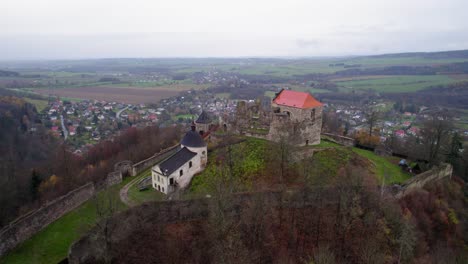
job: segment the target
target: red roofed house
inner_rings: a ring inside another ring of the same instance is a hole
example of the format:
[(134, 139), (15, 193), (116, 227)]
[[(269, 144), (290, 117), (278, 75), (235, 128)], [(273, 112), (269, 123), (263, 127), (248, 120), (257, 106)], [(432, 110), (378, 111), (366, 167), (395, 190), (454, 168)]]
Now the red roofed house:
[(322, 114), (323, 104), (317, 100), (307, 92), (302, 92), (282, 89), (279, 93), (278, 92), (272, 102), (273, 114), (273, 119), (270, 126), (269, 139), (274, 141), (278, 141), (286, 136), (288, 141), (296, 145), (314, 145), (320, 143), (320, 137), (322, 122)]
[(405, 131), (403, 130), (398, 130), (394, 132), (397, 137), (403, 138), (405, 135)]

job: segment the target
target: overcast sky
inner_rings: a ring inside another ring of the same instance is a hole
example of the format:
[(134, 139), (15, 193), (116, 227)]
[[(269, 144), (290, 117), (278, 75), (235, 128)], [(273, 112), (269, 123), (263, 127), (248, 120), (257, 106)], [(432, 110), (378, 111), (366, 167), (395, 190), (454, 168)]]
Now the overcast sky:
[(400, 52), (468, 49), (468, 0), (230, 0), (38, 0), (0, 0), (0, 60), (23, 59), (55, 59), (129, 57), (220, 57), (253, 56), (333, 56), (390, 53)]

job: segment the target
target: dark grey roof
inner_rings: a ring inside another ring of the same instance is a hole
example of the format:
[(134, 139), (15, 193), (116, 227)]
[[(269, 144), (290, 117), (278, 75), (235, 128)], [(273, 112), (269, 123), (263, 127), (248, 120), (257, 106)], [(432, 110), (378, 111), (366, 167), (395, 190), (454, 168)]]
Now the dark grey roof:
[(188, 148), (184, 147), (164, 161), (159, 165), (161, 172), (165, 175), (169, 175), (171, 174), (178, 169), (183, 165), (193, 158), (193, 157), (197, 155), (197, 153), (190, 151)]
[(181, 142), (181, 145), (189, 147), (202, 147), (206, 146), (206, 143), (197, 131), (191, 130), (192, 131), (188, 131), (184, 137)]
[(212, 122), (212, 121), (208, 114), (204, 111), (202, 111), (202, 112), (196, 121), (196, 123), (204, 124), (208, 124)]

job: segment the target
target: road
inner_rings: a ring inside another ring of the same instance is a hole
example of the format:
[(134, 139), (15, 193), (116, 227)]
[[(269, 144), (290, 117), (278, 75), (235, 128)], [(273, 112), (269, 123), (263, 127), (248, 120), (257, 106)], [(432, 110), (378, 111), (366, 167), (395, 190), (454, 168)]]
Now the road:
[(121, 113), (129, 108), (129, 106), (127, 106), (117, 112), (116, 117), (117, 119), (121, 119), (120, 118)]
[(64, 120), (63, 115), (60, 115), (62, 129), (63, 131), (64, 139), (67, 140), (68, 136), (68, 131), (64, 123)]

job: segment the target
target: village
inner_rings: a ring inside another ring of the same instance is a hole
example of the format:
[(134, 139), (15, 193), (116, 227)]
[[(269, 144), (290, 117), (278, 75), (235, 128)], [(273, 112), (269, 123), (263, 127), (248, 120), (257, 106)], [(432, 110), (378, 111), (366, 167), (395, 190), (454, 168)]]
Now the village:
[[(264, 97), (248, 99), (231, 99), (221, 96), (209, 90), (191, 90), (183, 92), (178, 96), (165, 99), (153, 104), (130, 104), (93, 100), (68, 101), (59, 99), (50, 103), (43, 113), (42, 117), (45, 127), (49, 129), (53, 135), (66, 139), (77, 154), (83, 153), (91, 146), (101, 140), (110, 139), (129, 127), (135, 127), (158, 126), (163, 127), (177, 125), (189, 126), (190, 122), (195, 120), (204, 111), (216, 118), (216, 123), (237, 122), (241, 133), (260, 134), (267, 133), (270, 120), (260, 118), (260, 112), (269, 111), (271, 97)], [(413, 137), (421, 137), (421, 125), (438, 109), (425, 106), (416, 107), (412, 105), (404, 107), (391, 101), (380, 99), (363, 104), (336, 103), (328, 102), (324, 103), (324, 130), (345, 136), (354, 137), (361, 131), (368, 131), (370, 124), (369, 111), (378, 111), (378, 117), (371, 122), (379, 141), (382, 145), (391, 138), (402, 140)], [(462, 136), (468, 136), (468, 129), (455, 129)], [(332, 125), (333, 121), (340, 125)], [(239, 105), (245, 110), (238, 109)], [(246, 116), (250, 121), (246, 122)], [(31, 132), (36, 128), (32, 127)]]

